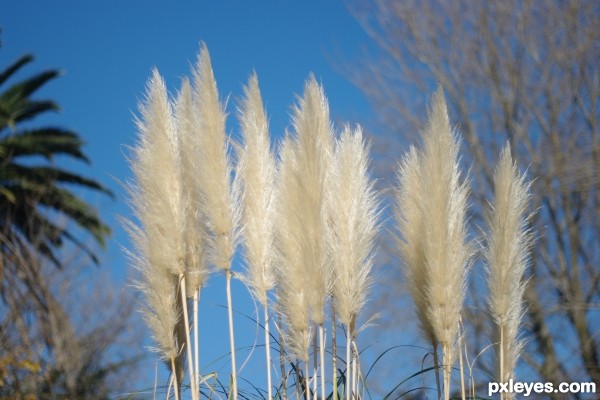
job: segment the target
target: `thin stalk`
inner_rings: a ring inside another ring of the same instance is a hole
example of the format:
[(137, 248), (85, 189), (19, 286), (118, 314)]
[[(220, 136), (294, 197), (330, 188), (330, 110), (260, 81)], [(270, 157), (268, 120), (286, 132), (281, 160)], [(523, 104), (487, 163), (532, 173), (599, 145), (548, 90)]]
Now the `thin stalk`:
[[(504, 382), (504, 331), (504, 327), (502, 324), (500, 327), (500, 352), (499, 350), (500, 356), (499, 355), (500, 362), (500, 375), (499, 382)], [(503, 400), (506, 398), (505, 393), (501, 393), (501, 400)]]
[(199, 357), (199, 321), (198, 323), (199, 312), (198, 308), (200, 295), (200, 288), (197, 288), (194, 294), (193, 301), (194, 325), (193, 323), (194, 343), (194, 360), (196, 383), (196, 387), (199, 392), (200, 389), (200, 380)]
[(337, 353), (336, 330), (336, 322), (335, 307), (333, 301), (331, 301), (331, 322), (332, 320), (331, 328), (332, 350), (332, 375), (333, 381), (332, 379), (333, 391), (333, 400), (338, 400), (337, 373)]
[[(165, 400), (168, 400), (170, 397), (171, 390), (173, 386), (173, 381), (174, 375), (172, 374), (170, 374), (169, 383), (167, 389)], [(153, 400), (156, 400), (157, 388), (157, 380), (156, 382), (157, 377), (155, 377), (155, 383), (154, 387)], [(156, 368), (156, 370), (156, 375), (158, 372)]]
[(282, 400), (287, 400), (287, 377), (285, 365), (285, 357), (283, 345), (283, 338), (281, 332), (282, 320), (281, 313), (277, 313), (278, 317), (278, 323), (280, 328), (278, 329), (279, 333), (279, 355), (281, 375), (281, 388)]
[(231, 270), (227, 268), (226, 273), (226, 287), (227, 303), (229, 326), (230, 346), (231, 358), (231, 362), (232, 386), (231, 390), (233, 393), (233, 399), (237, 400), (238, 396), (237, 391), (237, 375), (236, 368), (235, 345), (234, 335), (233, 316), (232, 309), (231, 286)]
[(190, 384), (192, 392), (192, 399), (196, 400), (198, 397), (198, 392), (196, 389), (196, 381), (194, 371), (190, 336), (189, 327), (190, 326), (189, 321), (187, 302), (186, 289), (185, 275), (181, 273), (180, 277), (182, 304), (185, 327), (187, 355), (188, 361), (188, 367), (190, 379)]
[(461, 335), (459, 339), (458, 350), (459, 348), (459, 366), (460, 370), (461, 386), (461, 396), (462, 400), (466, 400), (465, 384), (464, 369), (463, 361), (462, 346), (462, 342), (464, 338), (464, 335)]
[(268, 399), (272, 400), (272, 393), (271, 370), (271, 365), (270, 342), (269, 317), (268, 310), (268, 306), (266, 303), (264, 306), (264, 320), (265, 342), (266, 354), (267, 376), (268, 386), (267, 390), (268, 394)]
[(440, 380), (439, 373), (439, 360), (437, 352), (437, 345), (434, 345), (433, 349), (434, 367), (435, 373), (436, 383), (438, 394), (438, 400), (441, 400), (442, 393), (441, 390)]
[(174, 388), (175, 396), (176, 400), (179, 400), (179, 391), (177, 374), (176, 373), (175, 360), (172, 356), (171, 360), (171, 364), (172, 372), (174, 379), (173, 378), (174, 384)]
[(358, 399), (358, 351), (356, 343), (356, 340), (354, 335), (351, 336), (352, 340), (352, 351), (353, 355), (352, 364), (352, 389), (354, 394)]
[(306, 400), (310, 400), (311, 398), (310, 386), (309, 373), (309, 367), (308, 362), (305, 362), (305, 388), (306, 392), (305, 395)]
[[(301, 362), (297, 358), (295, 364), (292, 365), (295, 371), (296, 383), (296, 396), (297, 400), (299, 400), (300, 396), (301, 390), (305, 390), (305, 393), (307, 388), (306, 384), (307, 378), (306, 374), (304, 378), (304, 382), (301, 382), (300, 369), (298, 366), (299, 362)], [(309, 373), (307, 368), (306, 367), (306, 371), (305, 374)], [(302, 397), (306, 398), (306, 395)]]
[(313, 338), (313, 375), (311, 379), (313, 386), (313, 391), (315, 394), (319, 391), (317, 389), (318, 375), (318, 367), (319, 363), (318, 361), (319, 357), (318, 352), (318, 344), (317, 344), (319, 339), (316, 334), (315, 334)]
[(320, 362), (321, 394), (321, 400), (326, 400), (325, 385), (325, 336), (323, 324), (319, 325), (319, 338)]
[(347, 333), (346, 340), (346, 378), (345, 383), (346, 395), (345, 399), (350, 399), (351, 393), (351, 355), (350, 350), (351, 340), (348, 334)]
[[(450, 374), (451, 370), (450, 370), (448, 365), (443, 365), (444, 391), (444, 396), (445, 400), (449, 400), (450, 398)], [(450, 353), (450, 350), (447, 345), (443, 345), (442, 348), (443, 359), (445, 362), (446, 356), (446, 355)]]

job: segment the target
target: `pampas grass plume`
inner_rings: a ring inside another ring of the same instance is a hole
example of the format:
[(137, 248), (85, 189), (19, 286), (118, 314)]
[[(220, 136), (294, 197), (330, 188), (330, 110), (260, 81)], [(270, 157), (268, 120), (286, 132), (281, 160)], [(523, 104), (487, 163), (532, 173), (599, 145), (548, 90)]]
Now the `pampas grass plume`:
[(466, 213), (468, 190), (466, 182), (461, 183), (458, 161), (459, 144), (450, 127), (443, 91), (440, 87), (433, 97), (428, 125), (424, 134), (424, 143), (422, 163), (423, 181), (423, 210), (427, 210), (426, 216), (424, 250), (426, 257), (426, 267), (429, 281), (427, 293), (429, 306), (428, 317), (438, 341), (444, 349), (444, 365), (447, 370), (451, 368), (456, 341), (458, 334), (460, 313), (465, 293), (466, 271), (472, 251), (466, 241)]
[(155, 69), (148, 84), (146, 99), (140, 106), (141, 119), (137, 121), (139, 136), (130, 161), (135, 179), (135, 183), (129, 186), (132, 208), (141, 226), (128, 223), (127, 227), (136, 250), (130, 254), (132, 263), (141, 273), (141, 279), (137, 285), (145, 296), (149, 307), (143, 310), (143, 315), (150, 329), (160, 355), (166, 360), (176, 359), (179, 354), (179, 344), (175, 332), (180, 319), (177, 295), (177, 276), (184, 271), (184, 250), (181, 238), (184, 217), (182, 203), (177, 137), (175, 125), (164, 81)]
[(414, 299), (422, 330), (434, 347), (434, 360), (438, 360), (435, 351), (438, 345), (442, 348), (444, 373), (444, 398), (449, 399), (450, 377), (454, 360), (459, 331), (460, 314), (464, 298), (467, 273), (472, 253), (471, 245), (466, 242), (466, 214), (468, 190), (467, 181), (461, 183), (458, 155), (459, 143), (450, 126), (444, 95), (441, 86), (433, 96), (427, 125), (423, 135), (423, 148), (419, 151), (411, 149), (401, 163), (399, 171), (400, 186), (397, 192), (397, 205), (396, 212), (401, 235), (400, 248), (405, 264), (410, 289)]
[(327, 223), (325, 193), (328, 187), (328, 177), (333, 151), (333, 140), (329, 115), (329, 107), (322, 88), (311, 73), (305, 85), (304, 95), (294, 109), (292, 121), (294, 131), (296, 168), (293, 173), (300, 187), (299, 197), (296, 205), (298, 212), (302, 217), (299, 221), (301, 232), (300, 241), (302, 250), (301, 256), (306, 269), (306, 275), (310, 280), (307, 286), (312, 320), (318, 325), (323, 324), (325, 317), (324, 310), (331, 287), (331, 268), (329, 267), (326, 240), (328, 227)]
[(207, 220), (207, 224), (210, 258), (215, 267), (221, 270), (228, 271), (231, 267), (231, 262), (237, 242), (240, 214), (239, 197), (235, 186), (231, 185), (232, 169), (229, 154), (229, 147), (225, 129), (226, 114), (220, 102), (208, 51), (205, 45), (201, 45), (197, 66), (194, 72), (195, 100), (195, 107), (199, 120), (199, 141), (200, 155), (203, 165), (197, 172), (202, 194), (201, 203), (202, 211)]
[(268, 124), (264, 111), (257, 76), (253, 74), (244, 90), (245, 96), (241, 105), (239, 118), (243, 137), (243, 143), (238, 160), (236, 178), (240, 180), (242, 191), (242, 203), (243, 239), (245, 246), (245, 257), (247, 261), (247, 278), (255, 296), (263, 306), (267, 306), (267, 292), (275, 285), (275, 278), (273, 269), (274, 261), (274, 219), (275, 203), (274, 199), (276, 166), (274, 157), (271, 151)]
[(330, 248), (334, 274), (334, 279), (332, 292), (340, 322), (349, 327), (351, 337), (355, 336), (357, 315), (366, 302), (372, 279), (370, 275), (373, 264), (373, 249), (377, 229), (378, 203), (375, 190), (368, 171), (368, 147), (363, 141), (362, 130), (358, 126), (353, 132), (347, 125), (336, 144), (334, 159), (332, 164), (331, 185), (328, 190), (330, 230), (328, 240)]
[(276, 270), (278, 291), (278, 307), (284, 318), (287, 326), (285, 337), (286, 345), (298, 359), (306, 362), (308, 358), (308, 351), (312, 338), (312, 329), (310, 323), (310, 311), (308, 285), (308, 279), (302, 256), (302, 234), (300, 221), (303, 217), (301, 205), (303, 190), (296, 176), (298, 168), (295, 148), (296, 144), (288, 135), (283, 141), (280, 147), (280, 162), (278, 175), (276, 219), (278, 257)]
[(428, 301), (427, 294), (428, 276), (426, 266), (426, 259), (424, 251), (424, 229), (425, 217), (423, 207), (422, 171), (420, 164), (420, 155), (417, 149), (411, 146), (408, 152), (403, 157), (398, 168), (398, 187), (395, 192), (396, 200), (394, 210), (400, 236), (397, 241), (404, 266), (404, 273), (407, 279), (410, 292), (413, 299), (421, 330), (426, 339), (435, 347), (437, 343), (433, 327), (428, 317)]
[(205, 254), (206, 236), (204, 220), (201, 207), (202, 190), (197, 172), (206, 167), (202, 163), (200, 137), (200, 129), (198, 119), (194, 112), (193, 95), (193, 90), (187, 78), (183, 80), (181, 89), (175, 105), (175, 114), (180, 145), (183, 203), (186, 217), (184, 223), (183, 235), (186, 252), (186, 276), (187, 293), (190, 298), (205, 283), (209, 273)]
[(488, 282), (490, 292), (489, 305), (496, 327), (496, 334), (500, 344), (498, 353), (500, 360), (499, 381), (505, 382), (514, 377), (514, 369), (523, 345), (523, 341), (518, 339), (518, 331), (524, 312), (523, 297), (526, 286), (524, 276), (528, 261), (527, 256), (533, 233), (526, 227), (526, 211), (529, 198), (529, 185), (525, 180), (525, 176), (520, 174), (515, 163), (513, 163), (508, 143), (501, 154), (494, 176), (495, 197), (487, 217), (489, 229), (486, 250)]

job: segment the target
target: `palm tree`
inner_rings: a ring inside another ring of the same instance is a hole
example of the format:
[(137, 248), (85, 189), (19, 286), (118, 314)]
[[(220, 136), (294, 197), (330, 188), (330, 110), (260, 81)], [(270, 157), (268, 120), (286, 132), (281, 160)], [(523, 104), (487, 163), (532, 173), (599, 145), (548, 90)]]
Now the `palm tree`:
[(0, 236), (0, 255), (5, 256), (9, 247), (29, 247), (39, 252), (57, 266), (62, 266), (55, 252), (66, 242), (70, 242), (83, 251), (97, 264), (96, 253), (80, 239), (80, 230), (88, 232), (100, 246), (104, 246), (106, 237), (110, 234), (110, 229), (98, 217), (96, 210), (72, 192), (71, 188), (79, 186), (113, 196), (110, 191), (98, 182), (55, 166), (52, 161), (55, 156), (62, 155), (88, 163), (88, 159), (82, 151), (83, 142), (77, 133), (62, 128), (50, 127), (31, 128), (25, 123), (42, 114), (60, 109), (54, 101), (31, 99), (32, 95), (45, 84), (61, 74), (56, 70), (44, 71), (24, 80), (16, 82), (4, 89), (6, 82), (25, 65), (33, 61), (32, 55), (25, 55), (0, 73)]

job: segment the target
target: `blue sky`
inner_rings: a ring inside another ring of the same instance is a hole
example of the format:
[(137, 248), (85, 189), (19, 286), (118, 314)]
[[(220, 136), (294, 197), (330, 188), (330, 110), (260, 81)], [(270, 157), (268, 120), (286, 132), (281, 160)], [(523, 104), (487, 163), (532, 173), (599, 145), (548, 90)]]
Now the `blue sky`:
[[(62, 107), (61, 112), (39, 121), (40, 124), (56, 124), (78, 131), (87, 143), (86, 150), (93, 163), (90, 169), (79, 165), (83, 172), (98, 178), (117, 193), (119, 199), (114, 203), (100, 197), (96, 200), (115, 230), (115, 242), (124, 240), (118, 224), (112, 220), (113, 213), (126, 213), (121, 189), (115, 179), (123, 181), (129, 176), (125, 155), (127, 146), (135, 141), (133, 118), (152, 68), (157, 67), (173, 92), (178, 89), (181, 78), (189, 74), (190, 64), (195, 62), (200, 41), (204, 41), (209, 49), (222, 99), (229, 98), (228, 130), (236, 134), (235, 105), (243, 84), (253, 70), (257, 71), (274, 138), (282, 134), (289, 122), (289, 113), (296, 94), (301, 94), (304, 81), (312, 71), (325, 87), (334, 121), (359, 122), (370, 115), (366, 101), (360, 91), (336, 71), (358, 54), (358, 48), (369, 41), (341, 2), (306, 1), (289, 3), (275, 1), (255, 2), (164, 2), (136, 0), (123, 2), (88, 2), (66, 1), (44, 2), (13, 2), (0, 13), (1, 40), (0, 65), (6, 65), (25, 53), (33, 53), (37, 60), (24, 70), (22, 76), (51, 68), (61, 69), (64, 75), (39, 91), (39, 96), (55, 99)], [(112, 245), (109, 254), (111, 264), (123, 264), (119, 252)]]
[[(39, 96), (56, 100), (62, 107), (62, 111), (37, 122), (44, 125), (56, 124), (79, 132), (87, 144), (85, 149), (92, 161), (92, 166), (72, 164), (82, 173), (102, 181), (118, 195), (114, 202), (101, 196), (87, 196), (115, 231), (102, 262), (102, 268), (110, 270), (115, 283), (122, 283), (130, 272), (119, 246), (128, 246), (127, 238), (116, 219), (116, 215), (129, 215), (124, 194), (118, 182), (127, 180), (130, 175), (125, 158), (126, 146), (134, 143), (135, 133), (133, 118), (152, 68), (157, 67), (173, 91), (177, 90), (182, 77), (189, 74), (190, 63), (195, 61), (200, 41), (204, 41), (209, 48), (218, 85), (223, 98), (229, 97), (229, 131), (235, 133), (235, 102), (250, 73), (256, 70), (271, 123), (273, 137), (281, 136), (289, 122), (289, 113), (295, 94), (300, 94), (305, 80), (311, 71), (321, 81), (329, 98), (333, 121), (361, 122), (373, 118), (364, 96), (338, 71), (359, 57), (360, 47), (369, 45), (368, 39), (341, 1), (179, 1), (167, 2), (133, 0), (123, 1), (62, 1), (4, 2), (0, 16), (1, 37), (0, 66), (6, 66), (24, 53), (33, 53), (37, 60), (25, 69), (21, 77), (51, 68), (60, 68), (65, 74), (39, 92)], [(226, 327), (225, 314), (214, 304), (223, 304), (221, 281), (214, 279), (203, 297), (210, 325)], [(225, 354), (228, 346), (220, 337), (223, 331), (215, 329), (216, 336), (206, 329), (204, 343), (211, 343), (205, 359)], [(234, 294), (242, 312), (252, 311), (252, 305), (240, 284)], [(248, 336), (239, 341), (251, 345), (255, 328), (249, 323), (240, 322)], [(154, 370), (154, 363), (147, 366), (150, 376)]]

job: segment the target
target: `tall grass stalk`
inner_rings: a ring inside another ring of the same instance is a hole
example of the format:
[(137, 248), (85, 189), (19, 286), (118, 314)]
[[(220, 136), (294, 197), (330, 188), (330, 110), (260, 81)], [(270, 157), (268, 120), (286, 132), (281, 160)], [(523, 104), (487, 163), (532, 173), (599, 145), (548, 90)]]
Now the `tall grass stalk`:
[[(299, 220), (301, 232), (300, 238), (302, 250), (301, 255), (309, 280), (307, 288), (309, 295), (310, 315), (319, 333), (324, 329), (325, 315), (325, 306), (330, 293), (331, 283), (331, 271), (329, 266), (326, 239), (328, 229), (325, 196), (328, 184), (328, 177), (333, 151), (333, 144), (328, 104), (323, 90), (312, 73), (305, 84), (303, 96), (294, 110), (292, 121), (295, 134), (296, 145), (295, 149), (298, 169), (295, 175), (303, 194), (303, 200), (298, 202), (299, 211), (303, 217)], [(316, 388), (318, 370), (323, 376), (325, 368), (324, 358), (315, 353), (314, 383)], [(324, 335), (315, 335), (320, 351), (324, 351)], [(325, 388), (320, 391), (324, 397)]]
[(461, 181), (458, 159), (459, 143), (450, 126), (443, 92), (441, 88), (433, 95), (427, 125), (423, 133), (423, 147), (421, 151), (411, 149), (401, 165), (399, 175), (400, 187), (397, 193), (397, 217), (401, 235), (400, 248), (406, 266), (407, 276), (423, 332), (435, 349), (439, 345), (442, 351), (444, 398), (449, 400), (451, 375), (458, 337), (460, 314), (465, 293), (465, 284), (472, 251), (466, 240), (466, 211), (468, 190), (467, 183)]
[[(182, 185), (183, 205), (186, 217), (184, 224), (185, 266), (185, 274), (180, 275), (183, 314), (184, 314), (188, 367), (190, 374), (190, 384), (193, 399), (199, 398), (199, 375), (198, 310), (198, 304), (201, 288), (205, 284), (208, 274), (205, 257), (205, 239), (206, 235), (201, 207), (201, 189), (195, 172), (201, 168), (199, 126), (198, 119), (194, 112), (193, 90), (188, 80), (184, 78), (180, 92), (175, 104), (175, 114), (179, 141), (180, 165), (180, 171), (182, 178)], [(187, 297), (192, 298), (193, 306), (193, 324), (192, 329), (194, 342), (191, 341), (190, 332), (190, 320), (188, 309)]]
[(132, 149), (131, 166), (135, 180), (128, 188), (131, 206), (140, 225), (127, 221), (125, 225), (136, 249), (128, 254), (134, 267), (140, 271), (141, 277), (136, 285), (146, 299), (147, 307), (142, 309), (142, 314), (151, 331), (153, 339), (157, 346), (156, 350), (170, 368), (174, 378), (177, 396), (179, 393), (179, 382), (183, 377), (180, 372), (183, 362), (178, 350), (184, 344), (177, 332), (181, 332), (182, 324), (177, 294), (178, 288), (177, 276), (186, 272), (183, 261), (185, 254), (182, 235), (186, 212), (182, 206), (182, 195), (178, 138), (173, 113), (164, 82), (155, 69), (148, 83), (146, 97), (140, 106), (141, 118), (136, 121), (139, 133), (137, 143)]
[(532, 238), (531, 231), (526, 227), (527, 221), (526, 212), (529, 196), (529, 186), (524, 175), (520, 174), (511, 156), (509, 145), (507, 144), (501, 154), (494, 176), (495, 198), (487, 215), (489, 230), (486, 250), (488, 281), (490, 291), (489, 306), (496, 326), (496, 337), (500, 339), (497, 353), (499, 361), (499, 374), (497, 378), (501, 382), (505, 382), (514, 377), (514, 369), (523, 345), (523, 341), (518, 338), (518, 331), (524, 313), (523, 296), (526, 286), (524, 276), (527, 265), (527, 254)]
[[(322, 89), (311, 74), (304, 87), (304, 94), (294, 109), (292, 122), (295, 135), (286, 137), (281, 150), (281, 164), (279, 193), (280, 201), (279, 217), (282, 225), (281, 243), (282, 267), (278, 282), (282, 287), (281, 296), (282, 309), (290, 326), (288, 333), (291, 337), (291, 344), (297, 356), (307, 363), (308, 350), (312, 336), (311, 320), (319, 330), (323, 325), (325, 318), (324, 308), (330, 292), (331, 279), (326, 243), (328, 225), (326, 219), (324, 194), (327, 187), (327, 175), (332, 153), (332, 139), (328, 105)], [(319, 343), (319, 347), (324, 347), (326, 343)], [(321, 372), (326, 368), (321, 365)], [(294, 329), (295, 324), (299, 330)]]
[(428, 301), (428, 317), (434, 330), (435, 335), (442, 349), (444, 374), (444, 392), (446, 400), (450, 397), (450, 380), (459, 329), (460, 314), (465, 293), (466, 273), (472, 250), (466, 242), (466, 212), (468, 189), (467, 182), (461, 183), (458, 161), (459, 143), (450, 126), (444, 95), (441, 87), (433, 96), (428, 125), (424, 134), (423, 165), (424, 182), (429, 182), (422, 187), (424, 192), (423, 205), (428, 221), (425, 225), (426, 239), (425, 243), (426, 265), (428, 281), (427, 297)]
[(200, 292), (198, 288), (194, 293), (193, 302), (194, 323), (193, 327), (194, 341), (194, 365), (196, 384), (196, 388), (200, 391), (200, 380), (199, 355), (199, 322), (198, 320), (199, 316), (199, 312), (198, 308), (200, 297)]
[(326, 344), (325, 331), (323, 325), (319, 325), (319, 343), (321, 344), (319, 348), (320, 354), (320, 376), (321, 398), (323, 400), (327, 399), (326, 398), (325, 375), (325, 348)]
[(199, 133), (200, 153), (204, 163), (203, 168), (197, 171), (202, 193), (201, 204), (203, 214), (206, 219), (208, 250), (211, 261), (214, 266), (225, 273), (230, 345), (232, 385), (231, 392), (234, 400), (237, 400), (237, 374), (231, 290), (231, 280), (232, 276), (231, 263), (238, 239), (240, 214), (238, 187), (231, 184), (232, 169), (229, 154), (228, 140), (225, 131), (225, 125), (226, 115), (220, 102), (208, 51), (202, 44), (198, 60), (197, 67), (194, 72), (195, 107), (199, 120), (200, 135)]
[(252, 74), (247, 85), (244, 89), (244, 97), (240, 107), (239, 118), (242, 131), (243, 142), (238, 159), (236, 179), (240, 182), (242, 198), (242, 212), (243, 240), (245, 247), (245, 257), (247, 265), (247, 280), (255, 298), (257, 298), (264, 309), (264, 321), (267, 377), (268, 386), (267, 391), (268, 399), (272, 397), (270, 344), (268, 302), (268, 293), (275, 285), (274, 267), (275, 249), (274, 241), (275, 183), (276, 165), (270, 146), (268, 122), (264, 110), (256, 74)]
[[(175, 372), (172, 372), (173, 376), (173, 383), (175, 396), (176, 400), (179, 400), (180, 394), (180, 392), (178, 384), (178, 380), (176, 375)], [(171, 357), (170, 361), (171, 365), (171, 369), (172, 371), (176, 371), (175, 363), (175, 359)], [(167, 398), (169, 397), (169, 393), (167, 393)]]
[(331, 304), (331, 336), (332, 370), (332, 382), (333, 400), (338, 400), (337, 370), (337, 333), (335, 303), (332, 299)]
[(352, 387), (351, 360), (352, 360), (351, 349), (351, 338), (349, 334), (347, 334), (346, 339), (346, 369), (345, 392), (345, 399), (351, 399), (352, 391), (351, 392)]
[(424, 337), (432, 345), (432, 351), (438, 399), (442, 396), (439, 374), (438, 343), (432, 324), (428, 316), (428, 300), (427, 296), (428, 280), (425, 251), (425, 219), (423, 207), (423, 175), (421, 161), (423, 154), (412, 145), (404, 155), (399, 165), (398, 172), (398, 187), (395, 192), (396, 199), (394, 211), (400, 234), (397, 242), (403, 262), (404, 272), (408, 282), (408, 286), (415, 305), (415, 309), (419, 322), (420, 329)]
[(356, 365), (350, 351), (355, 342), (357, 331), (356, 326), (358, 315), (366, 302), (371, 282), (370, 274), (373, 264), (374, 242), (377, 229), (378, 209), (379, 205), (374, 188), (374, 183), (370, 178), (368, 168), (369, 160), (368, 156), (369, 148), (364, 142), (360, 126), (354, 130), (346, 126), (336, 143), (330, 176), (330, 188), (328, 194), (328, 219), (331, 227), (327, 239), (330, 250), (333, 278), (332, 294), (336, 312), (340, 322), (345, 326), (347, 334), (346, 353), (346, 395), (348, 399), (355, 387), (357, 374)]
[(190, 340), (190, 336), (188, 327), (190, 326), (188, 312), (187, 298), (185, 276), (185, 275), (181, 273), (179, 282), (180, 286), (181, 300), (183, 305), (183, 309), (185, 337), (185, 347), (187, 352), (188, 368), (190, 381), (190, 385), (192, 393), (192, 399), (198, 399), (199, 393), (196, 386), (196, 375), (194, 371), (194, 365), (192, 353), (192, 341)]

